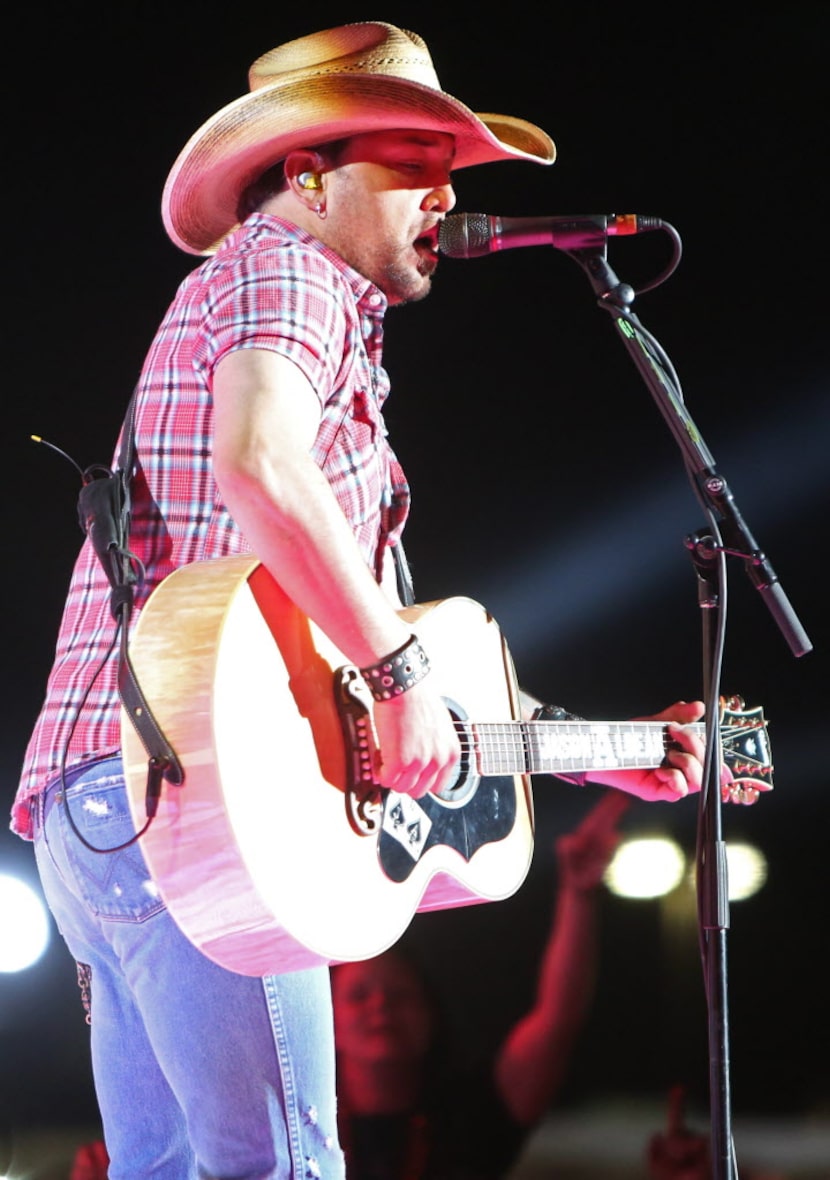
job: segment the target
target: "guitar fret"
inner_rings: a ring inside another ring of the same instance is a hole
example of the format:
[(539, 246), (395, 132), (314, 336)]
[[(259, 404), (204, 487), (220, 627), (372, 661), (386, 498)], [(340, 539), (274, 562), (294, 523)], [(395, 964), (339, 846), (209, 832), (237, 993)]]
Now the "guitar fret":
[(478, 772), (484, 776), (523, 773), (530, 773), (530, 764), (529, 753), (526, 742), (526, 726), (519, 722), (474, 724), (472, 728), (475, 738)]
[(666, 752), (667, 740), (664, 723), (658, 722), (540, 722), (481, 723), (473, 725), (479, 774), (486, 775), (525, 773), (574, 773), (599, 769), (650, 768), (660, 764)]

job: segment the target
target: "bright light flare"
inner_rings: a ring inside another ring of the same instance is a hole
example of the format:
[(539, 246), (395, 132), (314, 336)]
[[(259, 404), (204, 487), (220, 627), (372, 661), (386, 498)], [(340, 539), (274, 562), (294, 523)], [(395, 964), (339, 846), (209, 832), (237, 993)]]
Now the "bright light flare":
[[(763, 854), (757, 847), (746, 843), (726, 842), (726, 849), (728, 896), (729, 903), (748, 899), (758, 892), (764, 885), (767, 879), (767, 861)], [(689, 874), (689, 883), (693, 888), (695, 881), (695, 870), (692, 864)]]
[[(611, 892), (620, 897), (634, 899), (662, 897), (674, 890), (684, 878), (692, 890), (695, 883), (695, 865), (690, 859), (688, 866), (686, 856), (677, 843), (664, 836), (625, 840), (619, 847), (604, 876), (605, 883)], [(730, 902), (744, 900), (754, 895), (764, 886), (767, 878), (767, 860), (757, 847), (746, 843), (726, 842), (728, 897)]]
[(685, 868), (685, 858), (681, 849), (674, 841), (660, 837), (627, 840), (620, 845), (605, 874), (605, 883), (614, 894), (628, 898), (652, 898), (662, 896), (672, 891), (682, 880)]
[(18, 878), (0, 874), (0, 972), (12, 973), (24, 970), (36, 963), (45, 951), (49, 940), (49, 923), (44, 903), (31, 887)]

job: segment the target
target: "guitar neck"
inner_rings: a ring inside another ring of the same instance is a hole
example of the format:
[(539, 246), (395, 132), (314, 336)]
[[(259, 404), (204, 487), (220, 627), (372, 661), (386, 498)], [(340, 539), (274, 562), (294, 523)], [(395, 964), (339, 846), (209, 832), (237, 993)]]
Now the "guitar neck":
[[(471, 753), (479, 774), (485, 776), (524, 773), (575, 773), (603, 769), (649, 769), (661, 764), (671, 742), (664, 722), (516, 721), (505, 723), (471, 723), (464, 727), (471, 745)], [(690, 726), (703, 738), (705, 730), (703, 724)]]

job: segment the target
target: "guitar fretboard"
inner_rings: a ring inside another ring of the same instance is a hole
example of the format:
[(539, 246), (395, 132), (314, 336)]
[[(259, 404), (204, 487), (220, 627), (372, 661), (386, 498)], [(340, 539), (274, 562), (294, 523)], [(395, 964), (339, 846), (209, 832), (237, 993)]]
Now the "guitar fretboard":
[[(658, 766), (663, 760), (670, 741), (664, 722), (633, 722), (533, 721), (500, 723), (474, 723), (465, 728), (471, 740), (473, 757), (479, 774), (484, 776), (523, 773), (573, 773), (602, 769), (644, 769)], [(705, 727), (696, 724), (693, 728), (703, 737)]]

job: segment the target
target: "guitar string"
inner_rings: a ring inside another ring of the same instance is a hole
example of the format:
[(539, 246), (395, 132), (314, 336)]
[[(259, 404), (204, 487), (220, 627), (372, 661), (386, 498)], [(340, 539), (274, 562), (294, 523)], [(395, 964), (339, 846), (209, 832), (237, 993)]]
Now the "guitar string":
[[(537, 767), (534, 759), (539, 751), (530, 739), (535, 735), (544, 732), (551, 722), (520, 721), (472, 723), (455, 720), (454, 725), (460, 739), (462, 757), (479, 756), (485, 761), (488, 755), (504, 773), (517, 773), (514, 767), (502, 767), (498, 759), (503, 754), (521, 755), (525, 774), (545, 769), (543, 765)], [(763, 775), (771, 776), (772, 766), (762, 758), (751, 759), (744, 750), (740, 770), (736, 762), (732, 767), (733, 780), (727, 791), (740, 802), (755, 802), (754, 798), (740, 796), (740, 788), (750, 787), (756, 792)], [(618, 722), (613, 726), (619, 736), (636, 729), (659, 730), (663, 733), (663, 748), (666, 752), (672, 744), (663, 722)], [(633, 769), (646, 769), (653, 765), (653, 757), (644, 754), (631, 760), (630, 755), (624, 755), (627, 766)], [(560, 768), (563, 772), (586, 769), (586, 759), (563, 757)], [(747, 725), (727, 727), (741, 734), (762, 732), (766, 727), (760, 722)], [(589, 722), (563, 723), (555, 725), (578, 732), (584, 731)], [(705, 725), (695, 724), (691, 727), (701, 737), (705, 736)], [(504, 746), (506, 737), (510, 741)]]

